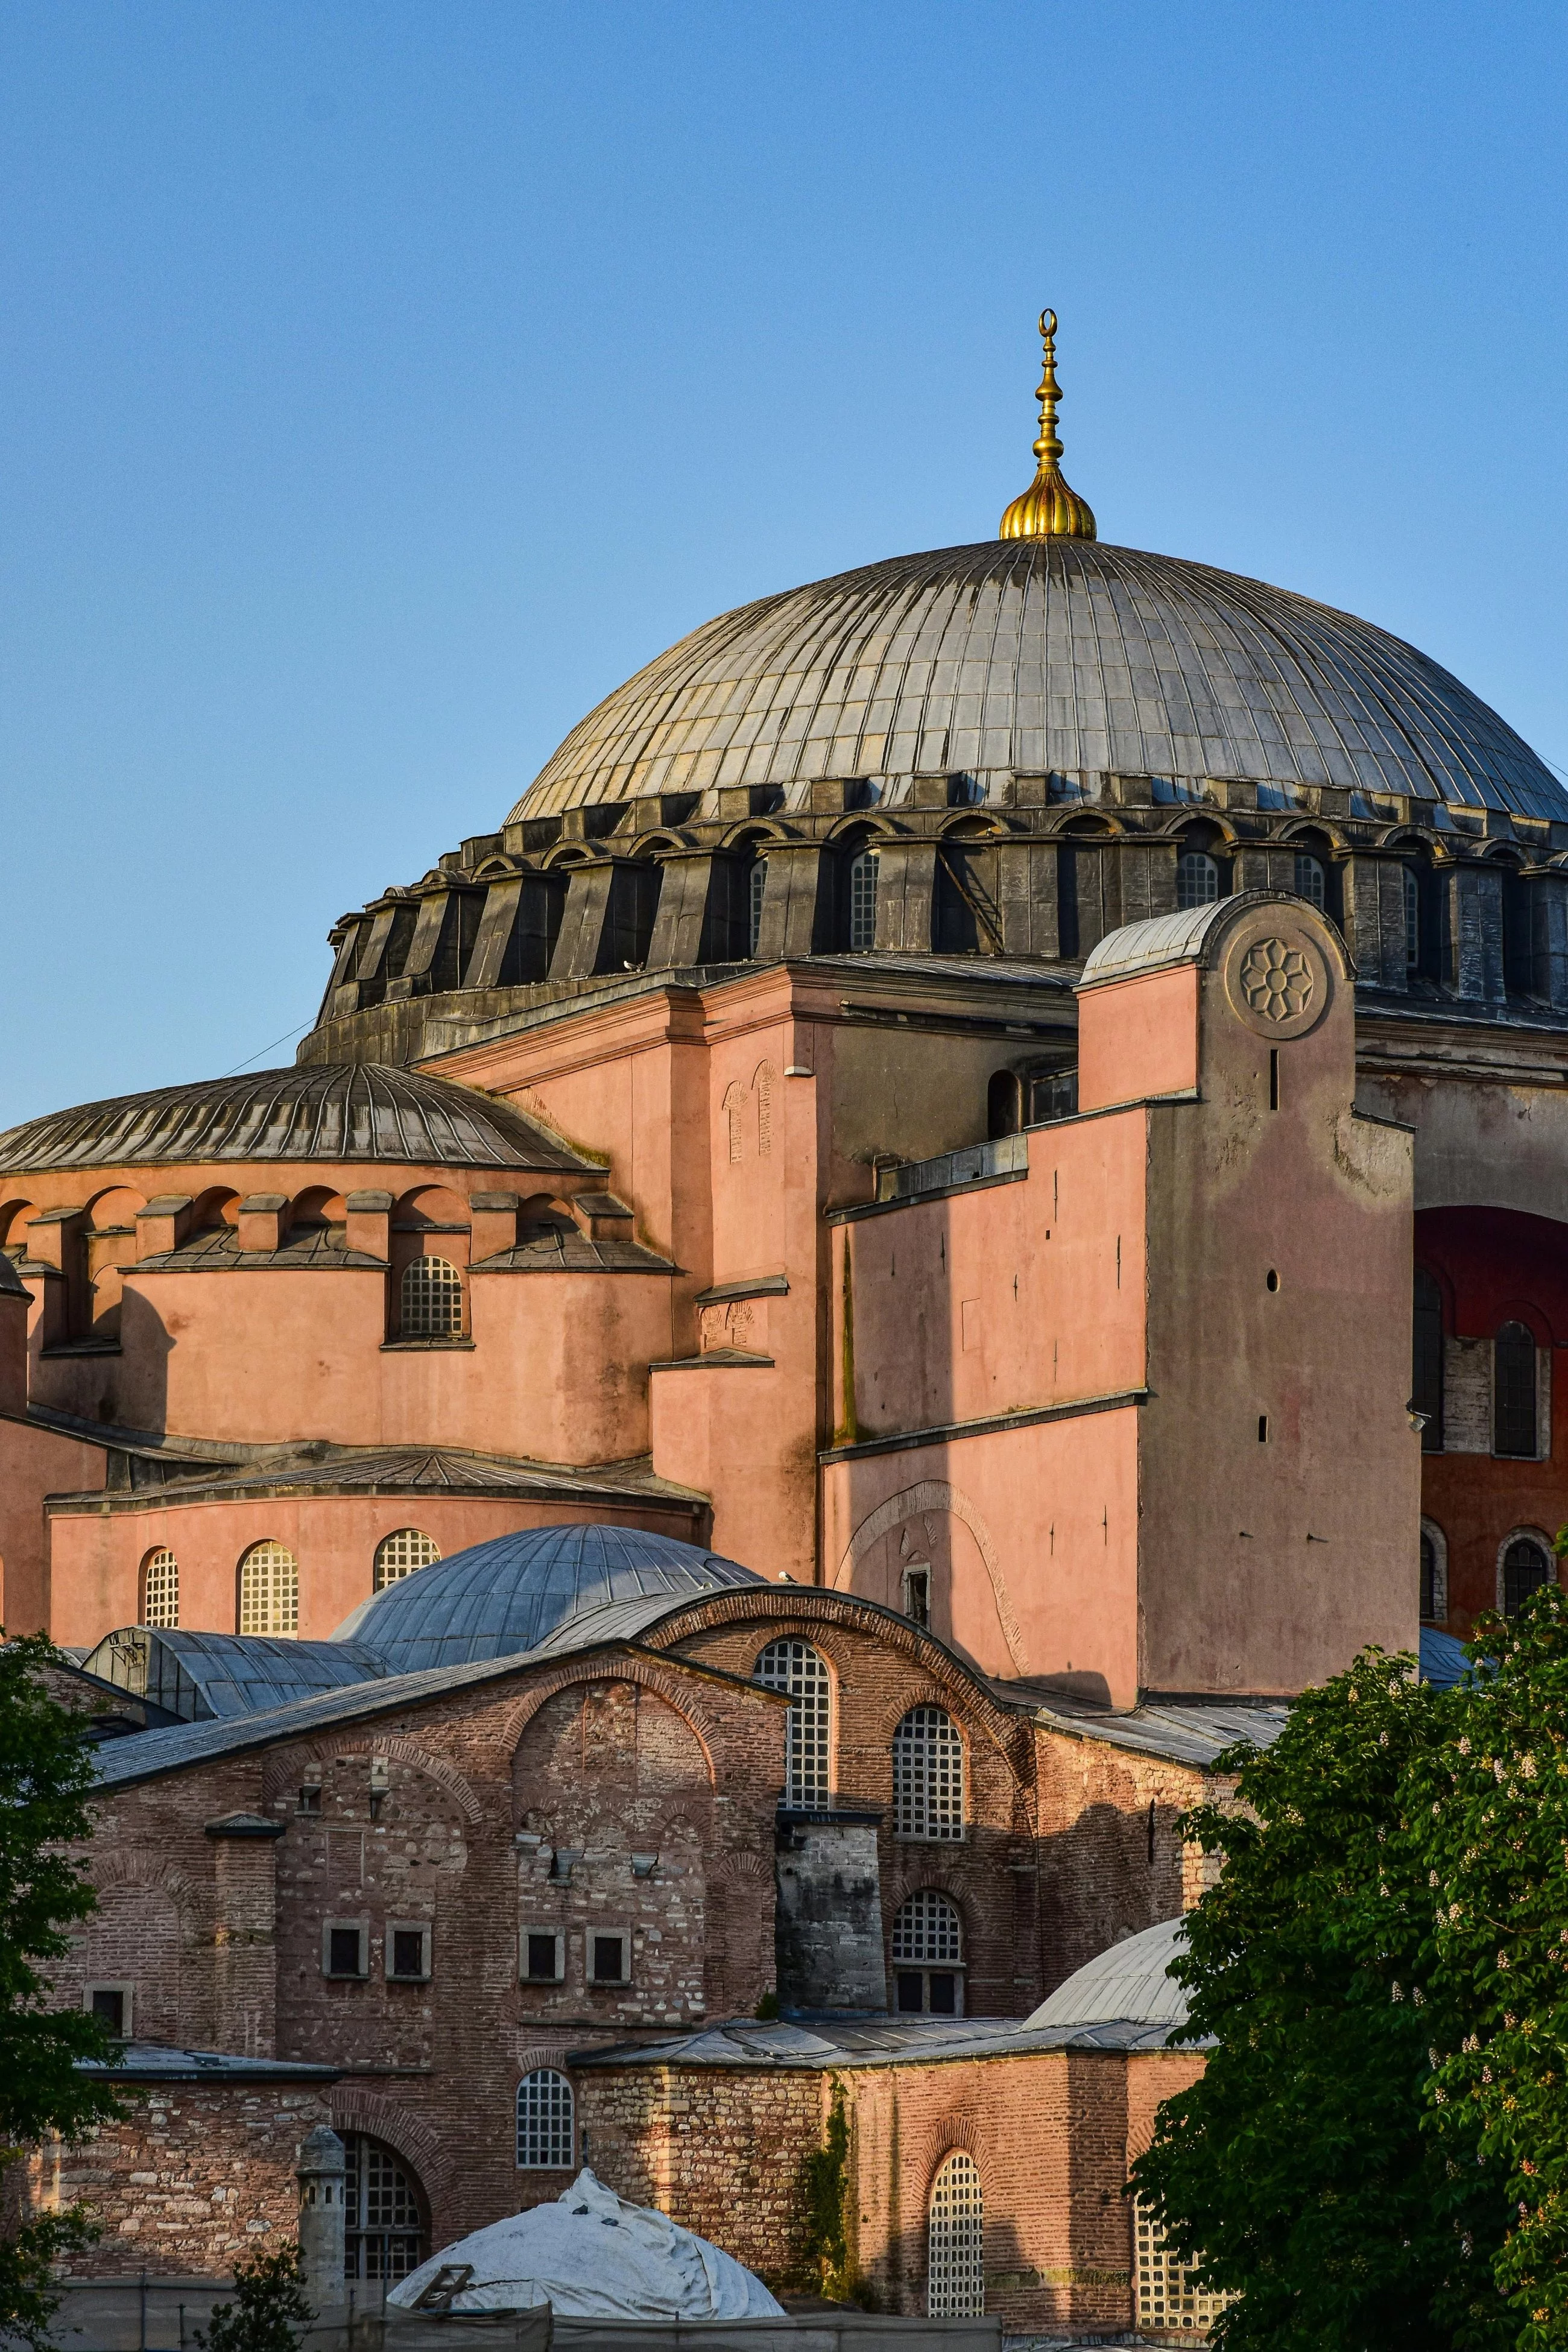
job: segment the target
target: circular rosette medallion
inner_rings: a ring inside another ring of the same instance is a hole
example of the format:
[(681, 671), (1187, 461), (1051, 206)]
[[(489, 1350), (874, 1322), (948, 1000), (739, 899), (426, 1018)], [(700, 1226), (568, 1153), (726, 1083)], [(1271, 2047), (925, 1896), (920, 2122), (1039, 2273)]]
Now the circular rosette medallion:
[(1278, 1042), (1298, 1038), (1310, 1032), (1327, 1011), (1332, 985), (1325, 961), (1317, 946), (1305, 935), (1277, 934), (1242, 938), (1233, 945), (1226, 963), (1226, 986), (1233, 1009), (1254, 1033)]

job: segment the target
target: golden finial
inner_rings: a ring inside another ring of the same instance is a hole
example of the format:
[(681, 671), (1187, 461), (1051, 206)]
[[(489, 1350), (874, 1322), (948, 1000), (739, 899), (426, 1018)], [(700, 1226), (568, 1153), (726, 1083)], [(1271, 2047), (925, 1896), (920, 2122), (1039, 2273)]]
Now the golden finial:
[(1047, 309), (1039, 317), (1044, 355), (1043, 373), (1037, 395), (1040, 403), (1040, 435), (1033, 446), (1037, 463), (1037, 477), (1028, 489), (1012, 501), (1002, 518), (998, 536), (1003, 539), (1061, 536), (1090, 540), (1096, 539), (1096, 520), (1088, 503), (1067, 485), (1058, 467), (1063, 446), (1055, 429), (1060, 392), (1055, 371), (1056, 314)]

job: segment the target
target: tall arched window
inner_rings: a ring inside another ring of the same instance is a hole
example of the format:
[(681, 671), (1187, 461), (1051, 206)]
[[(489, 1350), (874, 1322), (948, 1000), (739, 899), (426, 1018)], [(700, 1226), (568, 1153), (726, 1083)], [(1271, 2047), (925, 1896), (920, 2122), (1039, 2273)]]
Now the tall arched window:
[(574, 2159), (574, 2111), (573, 2089), (567, 2076), (552, 2068), (538, 2068), (523, 2077), (518, 2087), (516, 2105), (517, 2137), (517, 2164), (520, 2168), (562, 2170), (572, 2169)]
[(1205, 2336), (1233, 2296), (1212, 2289), (1199, 2290), (1194, 2284), (1195, 2263), (1185, 2263), (1168, 2249), (1164, 2234), (1148, 2206), (1141, 2199), (1134, 2202), (1136, 2315), (1140, 2328), (1161, 2337), (1191, 2331), (1194, 2337)]
[(1419, 1615), (1422, 1622), (1440, 1624), (1446, 1617), (1446, 1565), (1441, 1539), (1434, 1528), (1423, 1522), (1419, 1537)]
[(462, 1281), (458, 1268), (440, 1256), (423, 1255), (413, 1258), (402, 1276), (400, 1328), (403, 1338), (429, 1339), (460, 1337), (463, 1319)]
[(1493, 1452), (1495, 1455), (1515, 1458), (1535, 1458), (1537, 1454), (1536, 1347), (1533, 1334), (1523, 1323), (1512, 1321), (1501, 1325), (1494, 1342), (1494, 1403)]
[(928, 2315), (931, 2317), (973, 2317), (984, 2315), (984, 2212), (981, 2177), (971, 2155), (956, 2149), (944, 2159), (932, 2183), (928, 2217)]
[(298, 1634), (299, 1570), (295, 1556), (280, 1543), (268, 1539), (253, 1546), (242, 1558), (239, 1573), (239, 1633), (291, 1638)]
[(177, 1628), (179, 1623), (179, 1583), (177, 1558), (168, 1547), (158, 1547), (149, 1552), (142, 1564), (140, 1624), (146, 1627)]
[(402, 2158), (384, 2144), (362, 2133), (342, 2133), (345, 2155), (344, 2205), (346, 2279), (395, 2280), (408, 2276), (426, 2259), (420, 2202), (416, 2184)]
[(928, 1888), (909, 1897), (895, 1915), (891, 1940), (896, 2009), (900, 2013), (960, 2014), (963, 1953), (961, 1921), (954, 1905), (944, 1895)]
[(767, 860), (759, 856), (752, 862), (748, 878), (748, 956), (753, 960), (758, 954), (767, 877)]
[(1504, 1549), (1501, 1564), (1500, 1598), (1505, 1615), (1513, 1616), (1533, 1592), (1552, 1580), (1552, 1563), (1544, 1543), (1530, 1535), (1513, 1538)]
[(855, 951), (868, 950), (875, 946), (878, 876), (878, 852), (868, 846), (855, 853), (848, 868), (848, 948)]
[(952, 1717), (941, 1707), (923, 1704), (910, 1710), (896, 1727), (892, 1744), (892, 1758), (895, 1835), (912, 1839), (960, 1840), (963, 1826), (963, 1753), (961, 1737)]
[(1419, 877), (1414, 869), (1407, 867), (1404, 869), (1405, 930), (1405, 962), (1407, 970), (1414, 971), (1419, 967), (1421, 957), (1420, 920), (1421, 898)]
[(787, 1693), (790, 1701), (786, 1719), (784, 1805), (791, 1810), (816, 1811), (828, 1803), (830, 1786), (830, 1683), (826, 1663), (810, 1643), (795, 1637), (781, 1637), (769, 1643), (758, 1656), (752, 1678), (766, 1687)]
[(1413, 1291), (1413, 1362), (1412, 1405), (1426, 1417), (1422, 1433), (1422, 1451), (1436, 1453), (1443, 1451), (1444, 1358), (1444, 1328), (1442, 1294), (1436, 1278), (1423, 1267), (1415, 1270)]
[(1177, 857), (1177, 909), (1196, 908), (1216, 901), (1219, 896), (1219, 871), (1216, 860), (1203, 850), (1186, 850)]
[(1326, 875), (1321, 861), (1309, 853), (1297, 853), (1294, 861), (1294, 892), (1323, 911), (1326, 906)]
[(375, 1549), (373, 1570), (373, 1591), (379, 1591), (414, 1571), (439, 1562), (443, 1555), (433, 1538), (420, 1530), (409, 1528), (396, 1530), (383, 1538)]

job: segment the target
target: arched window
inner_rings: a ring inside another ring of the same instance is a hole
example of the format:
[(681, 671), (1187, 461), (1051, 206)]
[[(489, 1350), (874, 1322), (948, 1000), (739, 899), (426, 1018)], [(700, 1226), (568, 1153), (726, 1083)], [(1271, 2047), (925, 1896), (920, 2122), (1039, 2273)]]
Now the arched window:
[(830, 1685), (826, 1663), (810, 1643), (795, 1637), (781, 1637), (769, 1643), (758, 1656), (752, 1678), (766, 1687), (787, 1693), (790, 1701), (786, 1719), (784, 1789), (782, 1802), (789, 1810), (816, 1811), (828, 1803), (830, 1786)]
[(752, 959), (757, 956), (760, 940), (767, 877), (767, 860), (758, 856), (752, 865), (748, 879), (748, 956)]
[(1294, 861), (1294, 892), (1323, 911), (1326, 907), (1326, 875), (1322, 863), (1315, 856), (1307, 853), (1297, 853)]
[(1233, 2296), (1226, 2293), (1197, 2289), (1194, 2283), (1196, 2263), (1184, 2263), (1167, 2248), (1164, 2233), (1143, 2200), (1134, 2202), (1136, 2315), (1139, 2329), (1165, 2337), (1191, 2331), (1194, 2337), (1205, 2336)]
[(177, 1558), (168, 1547), (158, 1547), (149, 1552), (142, 1564), (140, 1624), (145, 1627), (177, 1628), (179, 1623), (179, 1583)]
[(1419, 877), (1414, 869), (1406, 866), (1404, 870), (1404, 891), (1405, 945), (1405, 963), (1408, 970), (1414, 971), (1419, 967), (1421, 957), (1420, 922), (1421, 898)]
[(891, 1941), (896, 2010), (900, 2013), (959, 2014), (963, 1958), (961, 1921), (955, 1906), (946, 1896), (928, 1888), (909, 1897), (895, 1915)]
[(426, 2258), (418, 2189), (401, 2158), (384, 2144), (362, 2133), (342, 2133), (345, 2155), (344, 2205), (346, 2279), (395, 2280), (408, 2276)]
[(895, 1835), (925, 1840), (959, 1840), (963, 1834), (963, 1756), (961, 1737), (951, 1717), (941, 1707), (926, 1705), (914, 1707), (901, 1719), (893, 1736), (892, 1755)]
[(1501, 1604), (1505, 1614), (1510, 1617), (1518, 1612), (1531, 1594), (1552, 1580), (1552, 1563), (1543, 1542), (1534, 1538), (1523, 1535), (1511, 1539), (1504, 1549), (1501, 1564)]
[(1501, 1325), (1494, 1342), (1494, 1405), (1493, 1454), (1513, 1458), (1535, 1458), (1537, 1454), (1536, 1347), (1533, 1334), (1523, 1323), (1512, 1321)]
[(928, 2224), (928, 2315), (931, 2317), (973, 2317), (984, 2315), (984, 2208), (980, 2175), (971, 2155), (956, 2149), (942, 2164), (931, 2187)]
[(268, 1539), (252, 1546), (241, 1560), (239, 1575), (239, 1633), (243, 1634), (294, 1638), (298, 1633), (299, 1571), (295, 1556), (281, 1544)]
[(1439, 1538), (1434, 1528), (1423, 1523), (1419, 1538), (1419, 1616), (1423, 1623), (1440, 1624), (1446, 1616), (1446, 1567)]
[(384, 1538), (374, 1554), (373, 1590), (377, 1592), (416, 1570), (439, 1562), (443, 1555), (432, 1538), (415, 1528), (401, 1528)]
[(992, 1074), (987, 1088), (987, 1131), (990, 1139), (995, 1139), (1016, 1134), (1023, 1124), (1023, 1091), (1019, 1078), (1012, 1071), (1002, 1069)]
[(538, 2068), (523, 2077), (518, 2087), (516, 2105), (517, 2134), (517, 2164), (520, 2168), (562, 2170), (572, 2169), (574, 2160), (574, 2111), (573, 2088), (567, 2077), (554, 2069)]
[(1177, 909), (1196, 908), (1216, 901), (1219, 896), (1219, 871), (1216, 860), (1203, 850), (1186, 850), (1177, 858)]
[(848, 868), (848, 948), (854, 951), (869, 950), (875, 946), (878, 876), (878, 852), (868, 846), (855, 853)]
[(1426, 1417), (1422, 1433), (1422, 1452), (1443, 1452), (1444, 1360), (1444, 1329), (1442, 1293), (1435, 1277), (1424, 1268), (1416, 1267), (1414, 1277), (1412, 1406)]
[(440, 1256), (422, 1255), (412, 1259), (402, 1276), (400, 1331), (403, 1338), (424, 1339), (460, 1337), (463, 1318), (462, 1281), (458, 1268)]

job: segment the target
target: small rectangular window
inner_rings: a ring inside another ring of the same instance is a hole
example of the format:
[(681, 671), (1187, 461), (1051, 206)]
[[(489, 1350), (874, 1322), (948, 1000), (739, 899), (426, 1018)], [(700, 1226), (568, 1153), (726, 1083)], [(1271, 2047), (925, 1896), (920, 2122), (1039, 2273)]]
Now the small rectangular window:
[(533, 1982), (560, 1982), (563, 1974), (563, 1937), (557, 1932), (528, 1930), (523, 1933), (522, 1974), (524, 1980)]
[(321, 1790), (320, 1784), (308, 1784), (299, 1789), (297, 1811), (303, 1815), (320, 1815), (321, 1809)]
[(386, 1932), (387, 1976), (396, 1980), (414, 1981), (427, 1979), (430, 1975), (430, 1930), (423, 1925), (409, 1925), (389, 1922)]
[(93, 2015), (102, 2021), (111, 2034), (119, 2039), (129, 2039), (131, 2030), (132, 1988), (126, 1984), (100, 1985), (87, 1988), (85, 2004)]
[(906, 1568), (903, 1573), (905, 1598), (905, 1614), (918, 1626), (930, 1627), (930, 1567), (923, 1566)]
[(368, 1929), (362, 1922), (329, 1921), (322, 1927), (322, 1969), (327, 1977), (341, 1979), (362, 1979), (368, 1973), (367, 1961)]
[(598, 1984), (620, 1984), (628, 1980), (625, 1961), (627, 1938), (617, 1935), (595, 1935), (592, 1938), (592, 1981)]

